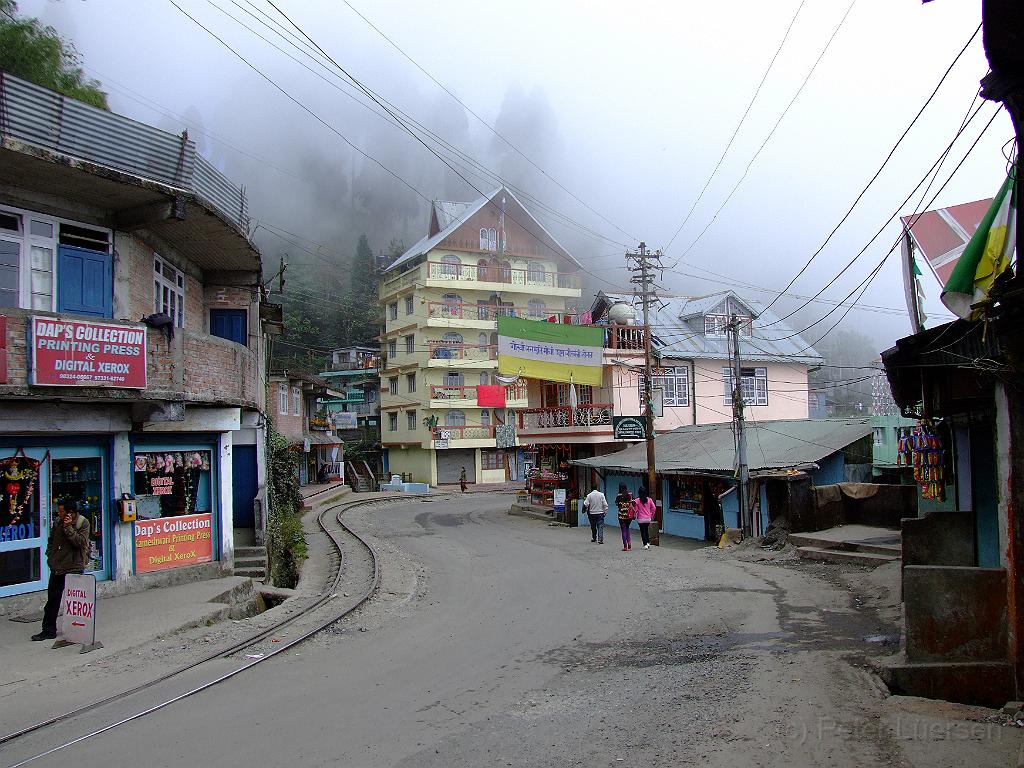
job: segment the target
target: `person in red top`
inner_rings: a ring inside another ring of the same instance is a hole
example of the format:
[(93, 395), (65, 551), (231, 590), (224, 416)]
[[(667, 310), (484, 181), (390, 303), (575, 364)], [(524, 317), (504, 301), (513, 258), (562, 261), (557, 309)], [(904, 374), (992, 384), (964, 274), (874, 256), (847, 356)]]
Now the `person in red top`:
[(650, 523), (656, 518), (656, 506), (654, 500), (649, 496), (646, 488), (642, 486), (638, 489), (638, 497), (632, 501), (632, 509), (640, 531), (644, 549), (650, 549), (649, 527)]

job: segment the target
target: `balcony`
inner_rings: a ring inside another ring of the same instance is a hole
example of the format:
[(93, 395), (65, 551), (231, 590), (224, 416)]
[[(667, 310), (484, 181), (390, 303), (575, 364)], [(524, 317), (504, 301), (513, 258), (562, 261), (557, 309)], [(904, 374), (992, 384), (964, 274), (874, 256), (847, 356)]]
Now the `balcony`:
[(545, 437), (559, 442), (569, 436), (591, 438), (585, 442), (596, 442), (606, 440), (612, 435), (613, 404), (585, 404), (577, 407), (563, 406), (527, 409), (517, 413), (519, 435), (526, 442), (543, 442)]
[[(448, 407), (478, 407), (478, 386), (441, 386), (433, 385), (430, 389), (431, 407), (443, 408)], [(515, 408), (524, 406), (528, 400), (528, 388), (524, 381), (506, 386), (506, 407)]]
[(421, 279), (422, 267), (417, 267), (407, 271), (398, 273), (386, 278), (382, 285), (382, 296), (388, 296), (398, 292), (408, 287), (413, 286)]
[(554, 296), (580, 297), (581, 281), (577, 274), (546, 271), (542, 269), (518, 269), (431, 261), (426, 264), (427, 273), (426, 286), (446, 288), (459, 286), (472, 289), (507, 292), (516, 292)]
[(495, 447), (495, 430), (494, 426), (472, 425), (464, 426), (443, 426), (435, 427), (432, 432), (433, 441), (431, 447), (436, 448), (458, 448)]
[(428, 342), (428, 367), (456, 368), (460, 367), (495, 368), (497, 359), (497, 345), (476, 345), (458, 344), (434, 340)]
[(439, 301), (432, 301), (427, 303), (428, 311), (428, 326), (447, 328), (472, 328), (484, 330), (495, 330), (497, 318), (503, 316), (540, 320), (546, 320), (554, 315), (559, 323), (566, 317), (576, 317), (579, 313), (568, 313), (558, 310), (523, 306), (484, 304), (475, 304)]
[(615, 350), (634, 351), (644, 349), (644, 326), (621, 326), (611, 325), (606, 327), (605, 340), (605, 349)]

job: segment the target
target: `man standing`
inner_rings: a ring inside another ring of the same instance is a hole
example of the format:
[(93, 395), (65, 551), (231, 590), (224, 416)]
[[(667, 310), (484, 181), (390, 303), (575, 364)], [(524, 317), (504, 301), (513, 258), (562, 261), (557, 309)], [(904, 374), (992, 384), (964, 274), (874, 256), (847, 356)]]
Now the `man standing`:
[(467, 490), (467, 485), (468, 481), (466, 468), (462, 466), (459, 480), (461, 492), (465, 493)]
[(585, 510), (588, 516), (592, 531), (592, 543), (604, 544), (604, 523), (605, 515), (608, 509), (608, 504), (605, 495), (596, 486), (585, 498), (583, 504)]
[(41, 632), (31, 637), (32, 641), (42, 641), (55, 638), (57, 617), (65, 589), (65, 576), (69, 573), (82, 574), (88, 559), (90, 527), (88, 519), (78, 514), (76, 502), (66, 501), (63, 506), (59, 519), (52, 525), (46, 550), (47, 562), (50, 569), (47, 600), (44, 610)]

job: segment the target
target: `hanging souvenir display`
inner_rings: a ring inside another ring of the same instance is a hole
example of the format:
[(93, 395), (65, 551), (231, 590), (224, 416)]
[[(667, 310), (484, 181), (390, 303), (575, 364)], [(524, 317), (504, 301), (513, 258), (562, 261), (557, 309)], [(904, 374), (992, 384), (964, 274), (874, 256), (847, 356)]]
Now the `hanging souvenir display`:
[(899, 432), (897, 461), (897, 465), (912, 467), (914, 480), (918, 483), (921, 489), (922, 498), (941, 502), (945, 500), (945, 452), (942, 440), (931, 420), (923, 419), (914, 427), (901, 428)]
[(2, 478), (0, 485), (0, 526), (16, 526), (24, 522), (26, 509), (32, 501), (42, 461), (30, 458), (19, 448), (13, 456), (0, 459), (0, 474)]

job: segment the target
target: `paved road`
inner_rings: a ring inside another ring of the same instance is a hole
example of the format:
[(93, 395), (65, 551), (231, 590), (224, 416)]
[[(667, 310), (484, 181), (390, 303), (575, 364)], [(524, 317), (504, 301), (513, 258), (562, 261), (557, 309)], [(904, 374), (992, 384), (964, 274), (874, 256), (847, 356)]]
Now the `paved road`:
[[(449, 502), (425, 501), (393, 509), (360, 512), (351, 519), (356, 528), (367, 531), (384, 556), (381, 592), (366, 609), (306, 646), (188, 700), (35, 763), (39, 765), (252, 766), (620, 766), (707, 766), (800, 765), (867, 766), (960, 764), (965, 756), (946, 749), (938, 756), (927, 740), (892, 736), (895, 715), (906, 729), (912, 715), (894, 710), (858, 663), (869, 647), (864, 636), (892, 630), (859, 606), (855, 594), (800, 564), (743, 562), (719, 550), (681, 544), (623, 554), (611, 529), (604, 546), (591, 545), (587, 530), (557, 528), (505, 514), (510, 496), (475, 494)], [(972, 754), (971, 765), (1005, 765), (1017, 742)], [(0, 760), (4, 766), (32, 750), (27, 743)]]

